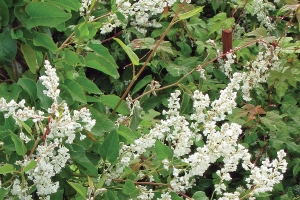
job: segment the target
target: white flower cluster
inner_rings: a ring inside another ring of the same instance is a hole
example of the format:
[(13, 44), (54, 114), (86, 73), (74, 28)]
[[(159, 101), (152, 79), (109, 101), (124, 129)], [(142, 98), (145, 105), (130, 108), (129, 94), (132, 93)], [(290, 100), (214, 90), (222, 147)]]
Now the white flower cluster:
[(246, 180), (248, 189), (252, 189), (252, 192), (254, 195), (259, 193), (272, 191), (274, 185), (280, 183), (280, 182), (283, 178), (283, 174), (281, 173), (285, 173), (287, 169), (287, 163), (285, 159), (286, 154), (283, 150), (279, 150), (281, 151), (277, 152), (278, 159), (274, 159), (271, 163), (267, 157), (266, 160), (262, 162), (262, 166), (258, 167), (251, 163), (249, 166), (251, 170), (251, 174)]
[[(258, 193), (264, 193), (272, 191), (275, 184), (278, 184), (283, 178), (283, 173), (285, 173), (287, 169), (287, 163), (285, 159), (283, 158), (287, 155), (286, 154), (283, 150), (279, 150), (277, 154), (278, 159), (274, 159), (271, 163), (268, 157), (264, 160), (266, 161), (262, 161), (262, 166), (258, 167), (253, 164), (249, 162), (249, 164), (247, 165), (243, 165), (244, 168), (248, 170), (250, 169), (251, 174), (247, 179), (246, 177), (247, 187), (250, 191), (247, 195), (248, 199), (252, 200), (257, 199), (253, 196), (260, 194)], [(245, 192), (245, 190), (240, 187), (233, 193), (226, 193), (228, 192), (223, 193), (223, 197), (219, 198), (219, 199), (223, 200), (234, 199), (240, 199), (240, 192)]]
[[(58, 182), (52, 182), (50, 179), (60, 172), (70, 158), (69, 150), (62, 145), (63, 139), (67, 143), (72, 143), (77, 133), (85, 129), (90, 131), (95, 124), (95, 120), (91, 119), (91, 114), (87, 108), (83, 108), (79, 110), (74, 110), (72, 115), (70, 112), (68, 106), (65, 102), (58, 104), (58, 99), (60, 91), (58, 88), (59, 84), (59, 79), (54, 68), (50, 65), (49, 61), (45, 60), (46, 75), (40, 77), (41, 82), (47, 88), (43, 92), (54, 101), (49, 109), (46, 117), (44, 112), (25, 106), (25, 99), (17, 103), (12, 99), (8, 104), (4, 98), (0, 98), (0, 111), (5, 112), (5, 118), (12, 116), (18, 125), (22, 128), (22, 124), (18, 122), (21, 121), (32, 120), (37, 128), (38, 129), (43, 126), (43, 122), (47, 119), (47, 125), (44, 129), (45, 132), (42, 138), (44, 142), (38, 145), (33, 153), (29, 156), (24, 155), (24, 161), (17, 161), (17, 163), (25, 167), (29, 164), (31, 160), (35, 160), (36, 164), (37, 164), (35, 168), (26, 172), (27, 178), (33, 182), (36, 187), (38, 196), (43, 199), (50, 199), (49, 194), (55, 193), (59, 186)], [(31, 195), (27, 194), (32, 186), (28, 186), (26, 180), (22, 179), (22, 184), (18, 178), (15, 177), (11, 193), (21, 199), (32, 199)], [(20, 136), (21, 140), (28, 142), (33, 138), (29, 138), (21, 129)], [(79, 139), (84, 139), (86, 135), (81, 135)], [(38, 142), (41, 138), (37, 138)]]
[(235, 40), (239, 40), (242, 39), (243, 33), (244, 35), (246, 31), (244, 26), (239, 24), (235, 24), (233, 35), (233, 39)]
[[(60, 120), (51, 120), (49, 124), (49, 127), (50, 131), (48, 136), (47, 137), (48, 139), (59, 138), (61, 142), (63, 138), (67, 138), (66, 142), (71, 144), (75, 138), (76, 134), (74, 134), (78, 131), (83, 131), (81, 130), (85, 129), (90, 131), (91, 129), (95, 124), (95, 120), (91, 120), (91, 115), (88, 109), (84, 108), (78, 111), (75, 110), (72, 117), (69, 111), (68, 105), (64, 102), (62, 102), (58, 107), (60, 112), (55, 112), (60, 114), (58, 115), (60, 116), (55, 116)], [(84, 122), (84, 125), (80, 124)], [(84, 139), (84, 135), (83, 138), (81, 139)]]
[[(247, 64), (243, 67), (248, 70), (244, 72), (239, 74), (240, 80), (242, 80), (242, 84), (241, 89), (243, 94), (243, 98), (245, 101), (249, 101), (252, 99), (250, 95), (250, 91), (258, 86), (259, 83), (265, 83), (268, 79), (270, 70), (278, 70), (280, 66), (281, 62), (277, 56), (280, 49), (279, 47), (273, 48), (273, 46), (268, 47), (265, 45), (263, 45), (264, 50), (259, 52), (256, 58), (253, 62), (247, 62)], [(227, 60), (223, 61), (219, 60), (222, 64), (221, 69), (227, 77), (231, 76), (232, 69), (231, 65), (236, 61), (233, 60), (237, 57), (231, 53), (226, 53)]]
[(18, 103), (17, 103), (13, 100), (11, 100), (8, 104), (6, 101), (2, 96), (0, 99), (0, 112), (6, 112), (4, 115), (5, 118), (9, 118), (7, 117), (12, 116), (15, 120), (17, 125), (19, 125), (19, 124), (18, 120), (23, 121), (25, 121), (29, 119), (33, 119), (33, 123), (34, 122), (42, 121), (44, 119), (45, 119), (43, 111), (35, 111), (35, 108), (33, 107), (26, 107), (25, 104), (25, 100), (22, 100)]
[(162, 193), (161, 196), (162, 197), (157, 199), (159, 200), (172, 200), (172, 196), (168, 193), (170, 192), (165, 192), (167, 193)]
[(59, 79), (56, 73), (56, 69), (51, 66), (49, 61), (47, 60), (45, 60), (45, 64), (44, 66), (46, 70), (45, 73), (47, 74), (44, 76), (40, 76), (40, 78), (39, 78), (44, 86), (45, 86), (47, 90), (43, 90), (44, 95), (45, 94), (52, 99), (55, 100), (58, 98), (60, 91), (58, 88), (59, 83)]
[[(56, 192), (59, 186), (59, 182), (52, 182), (51, 178), (60, 172), (62, 168), (64, 168), (67, 161), (70, 157), (69, 153), (67, 148), (59, 144), (58, 140), (55, 140), (54, 143), (50, 143), (49, 145), (38, 145), (36, 151), (36, 155), (34, 155), (30, 158), (25, 157), (24, 161), (18, 161), (15, 163), (23, 166), (21, 167), (26, 167), (30, 162), (30, 160), (36, 160), (37, 165), (34, 169), (26, 172), (27, 178), (33, 182), (36, 187), (38, 196), (42, 199), (50, 199), (49, 195)], [(32, 199), (32, 195), (29, 195), (29, 191), (32, 186), (28, 186), (27, 182), (23, 180), (22, 184), (17, 177), (14, 181), (13, 187), (11, 191), (12, 195), (17, 195), (21, 199)]]
[(133, 103), (131, 96), (129, 95), (126, 99), (126, 104), (129, 110), (130, 110), (130, 114), (128, 116), (124, 116), (121, 114), (117, 114), (119, 115), (117, 120), (115, 124), (119, 127), (120, 124), (128, 125), (130, 121), (130, 118), (133, 116), (134, 112), (135, 109), (139, 110), (143, 109), (140, 106), (140, 102), (138, 101), (134, 101)]
[(282, 62), (278, 60), (277, 53), (280, 49), (279, 48), (273, 49), (272, 45), (270, 48), (266, 48), (266, 50), (264, 51), (259, 52), (259, 53), (255, 60), (251, 63), (248, 62), (246, 66), (244, 67), (249, 70), (243, 75), (243, 85), (241, 86), (243, 94), (243, 98), (245, 101), (249, 101), (253, 98), (250, 97), (250, 90), (257, 87), (259, 83), (264, 83), (266, 82), (268, 77), (269, 77), (269, 72), (272, 70), (277, 70)]
[[(130, 25), (135, 28), (140, 32), (144, 34), (146, 33), (146, 27), (161, 27), (161, 24), (152, 18), (158, 15), (163, 12), (165, 7), (169, 7), (173, 5), (177, 0), (151, 0), (153, 1), (145, 0), (141, 0), (133, 2), (129, 0), (116, 0), (116, 5), (118, 12), (122, 13), (125, 18), (130, 20)], [(123, 23), (116, 17), (118, 16), (114, 13), (109, 16), (107, 21), (103, 23), (99, 33), (103, 34), (110, 33), (114, 28), (127, 25)], [(91, 3), (91, 0), (82, 0), (82, 5), (80, 10), (81, 15), (85, 15), (89, 14), (89, 7)], [(188, 0), (186, 2), (190, 4), (191, 0)], [(94, 15), (89, 17), (94, 18)], [(182, 2), (183, 0), (179, 1)], [(98, 2), (101, 3), (103, 2)]]
[(23, 185), (23, 187), (20, 186), (22, 185), (19, 180), (20, 179), (16, 179), (13, 181), (13, 185), (11, 191), (12, 195), (16, 195), (19, 199), (26, 200), (32, 200), (32, 196), (27, 193), (29, 193), (29, 189), (27, 185), (27, 183), (26, 181)]
[[(232, 75), (231, 81), (225, 89), (220, 92), (220, 97), (212, 102), (210, 100), (208, 96), (199, 91), (195, 91), (193, 95), (194, 103), (193, 105), (194, 111), (189, 120), (179, 114), (180, 105), (180, 91), (177, 90), (173, 93), (168, 101), (168, 110), (162, 113), (167, 117), (152, 128), (148, 134), (144, 134), (129, 145), (123, 145), (120, 151), (120, 163), (116, 165), (116, 168), (107, 170), (109, 178), (119, 178), (125, 168), (130, 166), (135, 159), (139, 159), (141, 155), (154, 146), (156, 140), (168, 141), (174, 153), (174, 157), (182, 160), (188, 167), (181, 165), (177, 166), (165, 158), (162, 162), (164, 169), (172, 171), (172, 178), (170, 181), (170, 185), (175, 192), (183, 192), (192, 187), (195, 182), (195, 177), (203, 175), (211, 165), (221, 159), (223, 163), (223, 167), (215, 173), (220, 177), (220, 182), (215, 184), (215, 190), (218, 195), (223, 195), (223, 199), (233, 198), (238, 198), (240, 194), (238, 190), (233, 193), (227, 193), (225, 182), (232, 180), (230, 173), (236, 171), (237, 167), (240, 163), (244, 169), (250, 171), (250, 175), (246, 182), (248, 183), (247, 187), (252, 188), (259, 184), (259, 187), (248, 196), (252, 196), (260, 192), (267, 192), (272, 190), (273, 185), (283, 178), (283, 174), (286, 169), (286, 162), (283, 158), (284, 154), (283, 150), (278, 152), (278, 160), (276, 159), (271, 162), (267, 159), (263, 163), (261, 167), (256, 167), (250, 162), (251, 156), (243, 145), (238, 144), (238, 139), (242, 132), (242, 127), (235, 123), (223, 123), (220, 128), (216, 126), (216, 122), (224, 120), (227, 114), (230, 114), (236, 106), (235, 102), (237, 90), (241, 89), (240, 85), (246, 74), (237, 72)], [(191, 153), (191, 147), (195, 141), (200, 140), (201, 138), (204, 142), (203, 146), (197, 148), (195, 152)]]
[(140, 191), (140, 193), (138, 197), (137, 195), (137, 199), (142, 200), (149, 200), (153, 199), (154, 195), (153, 191), (151, 190), (153, 189), (149, 189), (144, 186), (138, 185), (137, 187)]
[(92, 0), (82, 0), (81, 5), (80, 9), (79, 7), (80, 15), (83, 16), (84, 16), (90, 13), (89, 8), (90, 4), (91, 6)]
[(256, 15), (259, 22), (269, 30), (271, 31), (275, 29), (275, 25), (272, 23), (272, 19), (270, 16), (269, 11), (271, 11), (275, 10), (275, 6), (270, 2), (266, 2), (263, 0), (255, 0), (253, 1), (254, 15)]
[(133, 144), (127, 145), (123, 145), (119, 152), (120, 158), (120, 162), (116, 166), (114, 170), (109, 172), (108, 177), (113, 178), (118, 178), (121, 174), (125, 168), (129, 166), (132, 159), (136, 159), (140, 157), (148, 149), (155, 145), (156, 139), (161, 140), (166, 140), (172, 142), (172, 148), (175, 157), (180, 157), (187, 154), (191, 152), (191, 146), (195, 137), (194, 132), (189, 129), (189, 124), (184, 117), (179, 115), (178, 109), (180, 108), (179, 99), (180, 91), (177, 90), (176, 92), (172, 94), (168, 104), (169, 110), (162, 113), (166, 116), (166, 120), (161, 120), (161, 124), (157, 124), (153, 129), (151, 129), (149, 134), (145, 134), (141, 137), (135, 140)]
[(235, 60), (234, 60), (236, 57), (236, 55), (230, 52), (231, 53), (227, 53), (226, 56), (227, 59), (226, 59), (224, 64), (221, 69), (224, 74), (228, 77), (232, 76), (231, 75), (232, 69), (231, 64), (235, 63)]

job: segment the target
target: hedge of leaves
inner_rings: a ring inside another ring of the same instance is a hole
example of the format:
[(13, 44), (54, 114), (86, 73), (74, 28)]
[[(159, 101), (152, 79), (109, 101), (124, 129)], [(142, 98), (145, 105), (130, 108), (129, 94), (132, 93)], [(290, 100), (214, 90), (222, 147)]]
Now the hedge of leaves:
[(44, 0), (40, 1), (18, 0), (0, 0), (0, 199), (200, 199), (298, 199), (300, 195), (300, 119), (299, 96), (300, 68), (299, 17), (300, 3), (295, 0), (234, 0), (230, 1), (146, 0)]

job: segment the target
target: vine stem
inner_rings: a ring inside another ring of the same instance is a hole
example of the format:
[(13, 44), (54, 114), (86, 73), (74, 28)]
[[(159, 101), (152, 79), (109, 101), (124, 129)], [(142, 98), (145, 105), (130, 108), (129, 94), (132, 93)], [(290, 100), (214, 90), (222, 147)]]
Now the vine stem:
[[(165, 186), (170, 187), (170, 185), (168, 184), (163, 183), (149, 182), (133, 182), (133, 184), (138, 185), (146, 185), (161, 186)], [(113, 181), (118, 182), (126, 182), (126, 180), (120, 179), (112, 179)]]
[[(58, 49), (60, 50), (64, 49), (67, 45), (67, 44), (75, 34), (75, 31), (73, 31), (66, 40), (62, 43)], [(94, 19), (95, 20), (90, 21), (93, 22), (98, 21), (100, 19), (110, 15), (112, 12), (110, 12), (104, 15)], [(57, 58), (59, 54), (57, 52)]]
[[(59, 49), (63, 49), (71, 38), (75, 35), (75, 32), (72, 32), (68, 38), (63, 42), (59, 48)], [(57, 55), (58, 55), (58, 54), (57, 53)]]
[(251, 45), (252, 44), (257, 42), (261, 42), (262, 41), (259, 37), (259, 39), (254, 40), (247, 43), (243, 45), (242, 46), (235, 49), (230, 52), (229, 52), (222, 54), (219, 55), (213, 59), (201, 65), (196, 66), (196, 67), (186, 74), (176, 82), (172, 84), (160, 88), (154, 89), (152, 89), (144, 93), (133, 100), (133, 102), (137, 100), (150, 93), (166, 89), (171, 87), (178, 86), (183, 80), (194, 72), (204, 67), (209, 64), (213, 63), (215, 61), (219, 58), (225, 57), (227, 53), (229, 53), (236, 52), (246, 47)]
[[(248, 2), (248, 0), (246, 0), (244, 4), (241, 12), (237, 20), (236, 21), (236, 22), (233, 28), (232, 27), (232, 31), (233, 33), (236, 27), (236, 24), (238, 24), (243, 13)], [(233, 18), (234, 16), (234, 15), (238, 9), (239, 8), (235, 9), (232, 15)]]
[(162, 35), (159, 40), (154, 47), (151, 52), (149, 56), (139, 71), (132, 79), (129, 85), (116, 106), (112, 112), (109, 117), (110, 118), (113, 116), (123, 100), (124, 100), (127, 95), (137, 79), (141, 74), (144, 70), (154, 55), (157, 49), (160, 44), (164, 39), (166, 35), (174, 24), (175, 24), (177, 17), (184, 4), (187, 1), (185, 0), (180, 4), (180, 5), (173, 18), (172, 19), (172, 20)]

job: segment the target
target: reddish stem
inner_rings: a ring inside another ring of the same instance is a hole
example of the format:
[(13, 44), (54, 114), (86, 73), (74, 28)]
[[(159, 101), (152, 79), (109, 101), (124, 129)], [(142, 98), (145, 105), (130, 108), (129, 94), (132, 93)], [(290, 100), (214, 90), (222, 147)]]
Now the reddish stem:
[(44, 141), (43, 140), (43, 145), (45, 145), (47, 135), (50, 133), (49, 125), (52, 119), (53, 114), (51, 114), (48, 119), (48, 120), (45, 132), (42, 137), (42, 138)]

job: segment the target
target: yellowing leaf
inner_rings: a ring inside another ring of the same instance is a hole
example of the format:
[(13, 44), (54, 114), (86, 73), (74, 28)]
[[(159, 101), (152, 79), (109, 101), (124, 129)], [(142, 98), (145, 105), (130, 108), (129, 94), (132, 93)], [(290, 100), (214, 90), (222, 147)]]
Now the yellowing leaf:
[(203, 11), (203, 6), (196, 8), (190, 11), (179, 15), (179, 19), (181, 20), (189, 18)]

